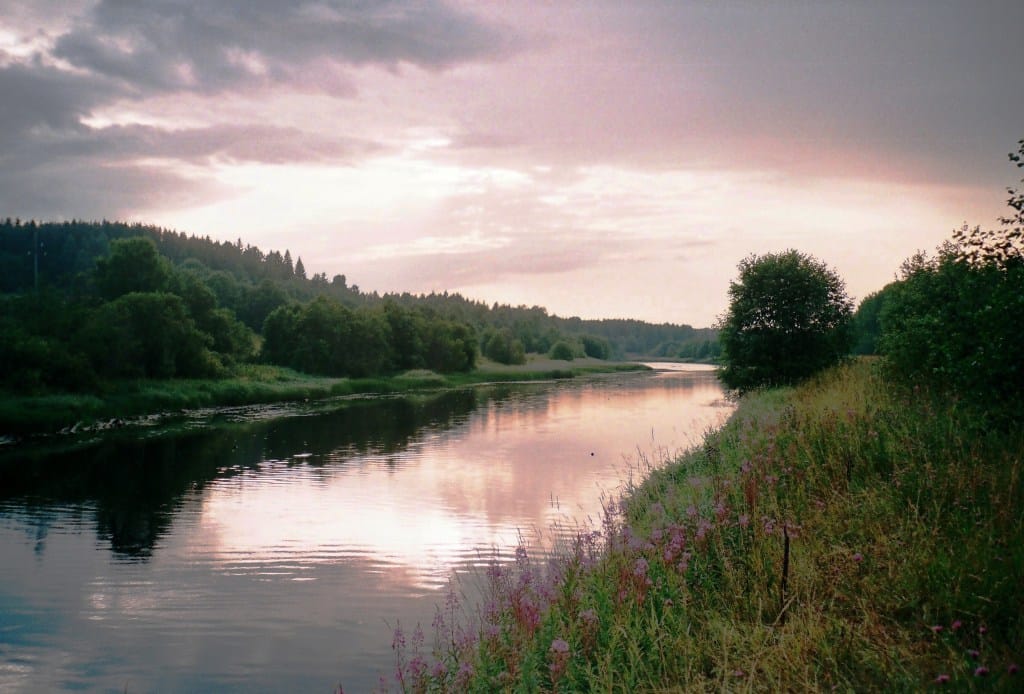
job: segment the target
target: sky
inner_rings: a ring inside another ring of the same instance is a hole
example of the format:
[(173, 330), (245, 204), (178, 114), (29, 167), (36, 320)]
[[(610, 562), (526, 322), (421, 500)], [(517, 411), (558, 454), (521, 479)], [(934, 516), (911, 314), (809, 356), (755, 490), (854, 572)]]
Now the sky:
[(794, 248), (815, 255), (839, 272), (855, 301), (891, 282), (902, 260), (920, 249), (932, 249), (964, 223), (993, 227), (1006, 209), (1006, 187), (1020, 182), (1006, 156), (1024, 136), (1024, 2), (975, 0), (584, 1), (288, 0), (0, 0), (0, 217), (138, 221), (300, 256), (308, 273), (343, 274), (363, 291), (456, 292), (489, 303), (539, 305), (558, 315), (711, 325), (726, 310), (728, 286), (742, 257)]

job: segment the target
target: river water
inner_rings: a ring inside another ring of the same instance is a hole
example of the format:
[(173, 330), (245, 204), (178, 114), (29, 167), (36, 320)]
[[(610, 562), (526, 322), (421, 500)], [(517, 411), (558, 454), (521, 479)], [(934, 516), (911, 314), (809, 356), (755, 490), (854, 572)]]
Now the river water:
[(725, 420), (730, 411), (713, 371), (701, 367), (661, 365), (665, 370), (557, 382), (479, 387), (405, 397), (348, 399), (331, 408), (255, 408), (191, 415), (172, 430), (153, 428), (114, 433), (69, 452), (23, 449), (0, 459), (0, 691), (329, 691), (343, 683), (346, 692), (370, 691), (393, 668), (392, 631), (395, 625), (428, 627), (453, 575), (469, 586), (492, 558), (507, 559), (520, 539), (540, 554), (580, 525), (599, 520), (602, 498), (613, 496), (630, 476), (699, 441), (704, 430)]

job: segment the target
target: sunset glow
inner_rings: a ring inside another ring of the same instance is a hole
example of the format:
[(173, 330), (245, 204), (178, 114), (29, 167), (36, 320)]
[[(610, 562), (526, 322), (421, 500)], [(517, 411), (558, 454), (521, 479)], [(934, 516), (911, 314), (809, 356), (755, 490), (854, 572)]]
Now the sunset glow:
[(1015, 28), (1024, 24), (1020, 3), (869, 3), (760, 5), (745, 3), (587, 3), (303, 2), (255, 7), (241, 0), (198, 5), (185, 0), (148, 0), (126, 7), (108, 0), (8, 3), (0, 17), (0, 84), (7, 102), (0, 110), (0, 216), (44, 219), (128, 219), (292, 253), (312, 273), (343, 274), (365, 291), (456, 291), (483, 301), (544, 306), (556, 314), (710, 324), (725, 308), (727, 284), (742, 256), (793, 247), (815, 254), (836, 267), (857, 299), (889, 282), (905, 256), (936, 245), (964, 222), (994, 226), (1013, 176), (1005, 158), (1021, 133), (1020, 54)]

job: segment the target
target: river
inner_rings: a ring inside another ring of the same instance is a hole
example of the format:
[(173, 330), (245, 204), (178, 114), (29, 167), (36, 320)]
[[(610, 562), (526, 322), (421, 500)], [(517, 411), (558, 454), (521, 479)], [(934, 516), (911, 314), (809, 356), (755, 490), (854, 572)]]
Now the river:
[(403, 397), (368, 397), (338, 401), (337, 407), (245, 408), (190, 416), (171, 432), (156, 427), (111, 433), (68, 452), (24, 451), (0, 461), (0, 691), (329, 691), (343, 683), (346, 692), (369, 691), (392, 667), (391, 637), (394, 625), (428, 627), (453, 575), (470, 586), (494, 555), (504, 561), (522, 538), (541, 556), (563, 535), (600, 517), (602, 499), (617, 493), (628, 478), (699, 441), (703, 431), (724, 421), (731, 410), (712, 370), (696, 366), (658, 365), (664, 370), (541, 383), (477, 387)]

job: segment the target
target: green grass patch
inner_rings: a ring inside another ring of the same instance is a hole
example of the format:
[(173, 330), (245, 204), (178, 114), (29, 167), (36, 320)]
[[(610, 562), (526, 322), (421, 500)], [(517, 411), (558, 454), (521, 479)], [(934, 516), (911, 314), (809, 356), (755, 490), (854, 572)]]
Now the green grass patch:
[(759, 392), (745, 397), (729, 423), (681, 458), (656, 469), (609, 508), (601, 529), (580, 535), (555, 563), (541, 567), (527, 560), (525, 548), (514, 565), (494, 563), (487, 575), (488, 597), (457, 630), (440, 634), (431, 653), (399, 653), (400, 688), (422, 691), (917, 691), (946, 682), (963, 691), (1020, 691), (1024, 686), (1024, 598), (1020, 580), (1024, 573), (1024, 430), (988, 430), (952, 406), (944, 408), (902, 396), (880, 378), (876, 364), (864, 361), (838, 368), (798, 388)]

